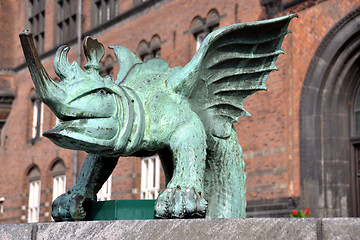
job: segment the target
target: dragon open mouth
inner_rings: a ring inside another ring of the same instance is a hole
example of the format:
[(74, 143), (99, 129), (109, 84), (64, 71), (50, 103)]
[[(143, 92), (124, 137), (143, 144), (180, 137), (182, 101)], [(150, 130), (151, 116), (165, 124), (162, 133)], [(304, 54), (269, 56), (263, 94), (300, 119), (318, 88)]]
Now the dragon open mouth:
[(79, 120), (86, 119), (94, 119), (109, 118), (107, 117), (99, 117), (95, 116), (89, 117), (80, 117), (68, 116), (64, 116), (60, 118), (59, 117), (60, 122), (66, 122)]
[(54, 128), (47, 131), (43, 133), (43, 135), (59, 146), (70, 149), (83, 150), (87, 152), (98, 150), (103, 148), (107, 148), (113, 144), (113, 140), (116, 136), (118, 129), (115, 118), (110, 117), (110, 118), (103, 117), (93, 118), (88, 118), (86, 117), (82, 118), (67, 117), (58, 123)]

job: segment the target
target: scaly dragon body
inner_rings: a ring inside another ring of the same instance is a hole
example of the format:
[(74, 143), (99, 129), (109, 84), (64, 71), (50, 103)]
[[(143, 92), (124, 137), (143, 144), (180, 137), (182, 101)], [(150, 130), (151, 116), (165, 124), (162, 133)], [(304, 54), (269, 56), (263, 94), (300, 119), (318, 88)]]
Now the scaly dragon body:
[(209, 34), (192, 60), (184, 67), (170, 68), (164, 60), (156, 59), (143, 63), (132, 52), (121, 46), (112, 47), (119, 63), (120, 69), (115, 82), (109, 77), (102, 78), (99, 74), (99, 63), (104, 54), (104, 47), (95, 40), (88, 37), (84, 42), (84, 49), (87, 60), (86, 71), (82, 70), (77, 63), (69, 64), (67, 55), (69, 48), (65, 46), (58, 49), (54, 62), (55, 71), (62, 81), (56, 82), (51, 79), (43, 68), (35, 50), (30, 33), (24, 32), (20, 35), (26, 59), (39, 96), (62, 121), (53, 129), (47, 131), (43, 134), (61, 147), (87, 151), (88, 153), (75, 185), (70, 191), (58, 197), (53, 203), (52, 217), (57, 221), (86, 220), (86, 200), (96, 200), (96, 194), (113, 170), (120, 156), (140, 156), (158, 153), (166, 175), (167, 187), (158, 197), (155, 208), (155, 215), (159, 218), (186, 218), (199, 217), (220, 218), (246, 217), (246, 212), (244, 163), (241, 150), (233, 124), (241, 116), (249, 114), (243, 108), (243, 101), (256, 91), (266, 89), (265, 82), (270, 72), (275, 69), (276, 57), (283, 52), (280, 48), (284, 37), (288, 32), (287, 27), (294, 15), (283, 17), (260, 22), (233, 25), (221, 28)]

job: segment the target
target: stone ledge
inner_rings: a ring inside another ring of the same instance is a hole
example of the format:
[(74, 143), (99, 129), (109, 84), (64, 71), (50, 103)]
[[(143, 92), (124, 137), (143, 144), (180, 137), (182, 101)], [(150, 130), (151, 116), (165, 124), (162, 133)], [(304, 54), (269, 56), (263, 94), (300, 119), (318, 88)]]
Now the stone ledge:
[(128, 220), (106, 221), (71, 222), (53, 223), (19, 224), (0, 225), (0, 233), (1, 239), (32, 239), (36, 240), (49, 239), (160, 239), (214, 239), (218, 240), (223, 239), (322, 239), (357, 239), (360, 235), (360, 218), (332, 218), (322, 219), (312, 218), (302, 219), (280, 218), (249, 218), (247, 219), (202, 219), (180, 220)]

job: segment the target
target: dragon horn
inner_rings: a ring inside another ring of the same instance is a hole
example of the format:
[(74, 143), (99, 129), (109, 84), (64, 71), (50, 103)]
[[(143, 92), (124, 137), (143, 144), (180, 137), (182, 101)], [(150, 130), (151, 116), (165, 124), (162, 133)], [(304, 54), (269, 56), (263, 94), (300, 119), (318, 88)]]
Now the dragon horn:
[(58, 92), (57, 90), (61, 90), (56, 82), (52, 79), (50, 77), (43, 66), (41, 62), (35, 47), (32, 35), (29, 31), (25, 30), (19, 35), (25, 58), (27, 64), (33, 81), (40, 99), (45, 103), (49, 102), (54, 96), (52, 95)]
[(83, 46), (84, 51), (87, 61), (87, 62), (84, 66), (86, 70), (91, 69), (95, 69), (96, 71), (100, 71), (100, 68), (99, 63), (103, 57), (105, 53), (105, 51), (104, 46), (100, 43), (98, 42), (96, 38), (94, 39), (88, 36), (84, 39)]
[(59, 47), (56, 53), (54, 60), (54, 68), (57, 75), (62, 79), (66, 78), (66, 72), (69, 68), (70, 70), (70, 64), (68, 58), (68, 53), (70, 49), (70, 47), (65, 45), (60, 47)]

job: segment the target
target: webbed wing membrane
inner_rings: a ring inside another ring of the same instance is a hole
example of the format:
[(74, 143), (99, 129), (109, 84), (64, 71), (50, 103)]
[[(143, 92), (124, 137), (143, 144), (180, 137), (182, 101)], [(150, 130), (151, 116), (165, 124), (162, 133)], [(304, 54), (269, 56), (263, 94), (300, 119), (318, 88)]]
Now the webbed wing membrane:
[(237, 122), (238, 118), (245, 115), (249, 115), (243, 107), (243, 103), (246, 98), (259, 90), (266, 90), (265, 82), (269, 74), (272, 70), (276, 70), (275, 62), (279, 54), (284, 53), (281, 49), (281, 45), (285, 35), (289, 32), (287, 29), (289, 23), (292, 18), (297, 16), (296, 14), (274, 19), (250, 23), (237, 24), (218, 29), (207, 36), (193, 59), (183, 69), (182, 73), (176, 79), (172, 79), (172, 83), (174, 88), (177, 92), (186, 96), (190, 97), (191, 107), (200, 117), (203, 122), (208, 133), (221, 138), (228, 137), (231, 131), (232, 123)]

